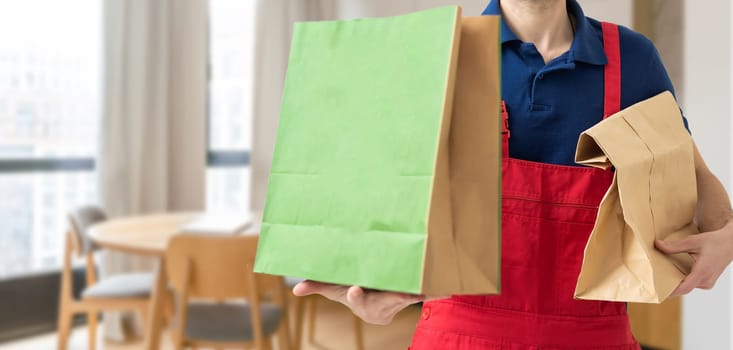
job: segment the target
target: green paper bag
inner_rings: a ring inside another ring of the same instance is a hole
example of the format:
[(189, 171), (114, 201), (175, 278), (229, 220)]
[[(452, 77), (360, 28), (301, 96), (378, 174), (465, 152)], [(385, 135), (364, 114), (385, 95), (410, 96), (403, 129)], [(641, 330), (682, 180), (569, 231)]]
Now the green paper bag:
[(499, 18), (490, 16), (462, 18), (460, 7), (443, 7), (391, 18), (301, 23), (295, 25), (279, 125), (255, 266), (255, 272), (301, 277), (326, 282), (425, 295), (490, 294), (500, 291), (500, 195), (501, 147), (500, 123)]

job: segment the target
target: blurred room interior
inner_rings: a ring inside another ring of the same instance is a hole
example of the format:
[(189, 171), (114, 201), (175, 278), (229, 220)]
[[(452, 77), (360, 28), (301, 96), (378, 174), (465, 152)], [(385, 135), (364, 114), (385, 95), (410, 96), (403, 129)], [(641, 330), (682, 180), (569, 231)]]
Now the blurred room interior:
[[(28, 0), (0, 2), (0, 196), (0, 349), (57, 349), (59, 342), (60, 305), (72, 305), (86, 286), (119, 274), (135, 274), (139, 289), (132, 291), (128, 280), (105, 292), (119, 303), (109, 303), (94, 332), (81, 312), (74, 316), (67, 349), (90, 349), (90, 341), (105, 349), (141, 349), (146, 347), (146, 311), (134, 312), (135, 300), (146, 302), (151, 296), (156, 260), (166, 252), (139, 244), (140, 250), (116, 250), (88, 241), (83, 207), (94, 205), (105, 213), (88, 224), (128, 217), (160, 219), (178, 229), (186, 227), (175, 218), (198, 220), (194, 231), (257, 231), (256, 221), (263, 206), (293, 22), (397, 15), (436, 6), (460, 4), (465, 15), (480, 15), (488, 0)], [(728, 189), (733, 182), (733, 145), (731, 141), (733, 102), (733, 26), (733, 4), (728, 0), (579, 0), (587, 16), (629, 26), (654, 41), (676, 88), (676, 93), (703, 156)], [(654, 349), (733, 349), (733, 282), (727, 272), (713, 291), (701, 291), (657, 305), (631, 305), (632, 325), (639, 341)], [(402, 312), (391, 326), (364, 325), (340, 305), (317, 297), (297, 301), (284, 285), (287, 322), (275, 320), (271, 334), (281, 344), (277, 329), (289, 331), (290, 343), (305, 349), (406, 349), (420, 314), (419, 305)], [(162, 349), (172, 348), (170, 329), (161, 329)]]

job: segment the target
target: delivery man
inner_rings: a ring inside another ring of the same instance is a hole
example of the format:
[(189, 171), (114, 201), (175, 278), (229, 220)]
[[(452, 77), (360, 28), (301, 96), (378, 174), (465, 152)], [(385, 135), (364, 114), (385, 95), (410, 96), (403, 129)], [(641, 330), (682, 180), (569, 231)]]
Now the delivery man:
[[(610, 184), (609, 172), (574, 165), (573, 159), (579, 134), (609, 115), (673, 87), (656, 50), (650, 41), (629, 29), (585, 17), (576, 0), (492, 0), (484, 11), (485, 15), (501, 15), (503, 116), (509, 120), (505, 133), (503, 193), (524, 193), (527, 197), (504, 198), (502, 218), (502, 290), (499, 296), (457, 296), (445, 298), (408, 295), (306, 281), (293, 288), (296, 295), (319, 294), (346, 305), (367, 322), (387, 325), (396, 313), (412, 303), (426, 302), (410, 349), (639, 349), (631, 333), (625, 303), (573, 300), (574, 290), (582, 260), (583, 250), (593, 226), (598, 203)], [(680, 284), (674, 294), (685, 294), (696, 288), (710, 289), (733, 258), (733, 212), (726, 192), (695, 150), (698, 202), (696, 217), (701, 233), (676, 242), (656, 241), (657, 248), (667, 254), (686, 252), (692, 255), (695, 261), (692, 271)]]

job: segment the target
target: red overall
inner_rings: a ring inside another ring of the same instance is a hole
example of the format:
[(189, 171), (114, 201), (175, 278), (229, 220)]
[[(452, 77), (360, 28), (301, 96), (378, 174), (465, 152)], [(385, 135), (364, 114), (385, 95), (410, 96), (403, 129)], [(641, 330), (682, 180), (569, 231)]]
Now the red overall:
[[(612, 172), (594, 168), (557, 165), (520, 160), (508, 157), (508, 144), (509, 134), (506, 109), (503, 108), (504, 126), (503, 151), (502, 248), (501, 294), (497, 296), (460, 296), (425, 303), (410, 350), (497, 349), (640, 349), (631, 332), (625, 303), (574, 300), (573, 296), (582, 261), (584, 249), (595, 220), (598, 206), (612, 179)], [(620, 58), (617, 26), (603, 22), (603, 37), (608, 63), (605, 69), (604, 118), (620, 110)]]

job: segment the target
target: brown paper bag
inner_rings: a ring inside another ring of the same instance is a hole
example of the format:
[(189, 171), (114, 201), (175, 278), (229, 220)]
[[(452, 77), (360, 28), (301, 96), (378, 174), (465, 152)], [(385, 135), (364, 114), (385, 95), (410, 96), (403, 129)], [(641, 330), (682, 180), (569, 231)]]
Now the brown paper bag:
[(460, 8), (455, 6), (428, 10), (397, 17), (339, 21), (300, 23), (295, 29), (255, 268), (255, 272), (294, 276), (326, 282), (426, 295), (497, 294), (500, 280), (501, 137), (500, 98), (500, 22), (498, 16), (462, 17)]
[(688, 254), (667, 255), (654, 248), (654, 239), (676, 240), (698, 232), (693, 221), (697, 199), (693, 141), (684, 127), (680, 111), (671, 93), (665, 92), (617, 113), (581, 134), (576, 153), (576, 163), (607, 169), (615, 166), (614, 181), (601, 202), (596, 223), (586, 247), (581, 271), (576, 287), (575, 298), (582, 299), (635, 302), (660, 303), (666, 299), (691, 269), (692, 261)]
[[(450, 167), (450, 185), (442, 187), (450, 192), (450, 199), (435, 192), (431, 201), (449, 200), (451, 204), (452, 237), (440, 233), (445, 231), (437, 226), (429, 228), (425, 269), (424, 291), (432, 295), (465, 294), (492, 294), (500, 292), (501, 250), (501, 151), (500, 84), (501, 74), (499, 62), (500, 56), (500, 21), (498, 16), (462, 17), (458, 63), (447, 158), (445, 165)], [(434, 205), (431, 209), (431, 215), (446, 216), (437, 211), (440, 205)], [(455, 264), (451, 270), (440, 265), (450, 266), (454, 258)], [(453, 254), (447, 252), (452, 245)], [(439, 156), (446, 149), (439, 149)], [(452, 273), (455, 277), (449, 278)]]

